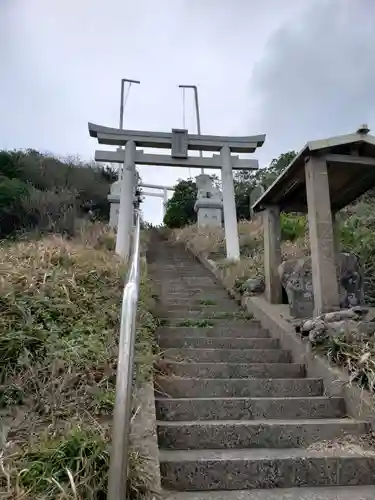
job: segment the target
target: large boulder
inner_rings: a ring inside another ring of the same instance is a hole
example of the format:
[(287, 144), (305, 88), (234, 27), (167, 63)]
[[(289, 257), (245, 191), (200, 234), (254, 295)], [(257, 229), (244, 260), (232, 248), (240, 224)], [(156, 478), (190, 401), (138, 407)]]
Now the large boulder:
[[(311, 264), (311, 257), (305, 257), (301, 258), (284, 261), (279, 267), (278, 270), (282, 285), (287, 295), (290, 308), (291, 315), (297, 318), (308, 318), (313, 316), (314, 303), (312, 277)], [(362, 305), (364, 293), (363, 286), (363, 272), (357, 255), (349, 253), (340, 253), (338, 261), (338, 275), (340, 295), (340, 308), (349, 308), (358, 305)]]

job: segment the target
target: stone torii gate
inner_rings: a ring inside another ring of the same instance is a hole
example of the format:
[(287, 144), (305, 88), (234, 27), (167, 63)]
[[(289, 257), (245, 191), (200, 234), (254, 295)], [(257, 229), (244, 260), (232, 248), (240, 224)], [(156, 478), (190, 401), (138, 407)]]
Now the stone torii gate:
[[(110, 227), (114, 229), (118, 227), (119, 209), (121, 194), (121, 176), (120, 179), (114, 182), (111, 186), (110, 194), (108, 196), (108, 200), (110, 203), (110, 216), (109, 223)], [(168, 200), (168, 191), (174, 191), (174, 188), (170, 186), (158, 185), (144, 183), (140, 183), (139, 187), (143, 188), (158, 189), (163, 191), (161, 192), (150, 192), (142, 191), (142, 196), (158, 197), (163, 199), (163, 217), (164, 217), (166, 208), (166, 204)]]
[[(186, 129), (172, 129), (172, 133), (126, 130), (107, 127), (89, 123), (88, 125), (90, 136), (97, 139), (98, 143), (120, 147), (125, 145), (125, 150), (109, 151), (96, 151), (95, 160), (107, 162), (124, 163), (122, 180), (119, 219), (116, 246), (116, 252), (128, 259), (132, 221), (132, 208), (133, 190), (136, 164), (144, 165), (213, 169), (221, 169), (222, 175), (225, 235), (227, 258), (233, 260), (238, 260), (240, 256), (232, 169), (241, 169), (254, 170), (258, 168), (258, 160), (239, 159), (237, 155), (232, 157), (231, 153), (253, 153), (257, 148), (262, 146), (265, 140), (265, 134), (255, 136), (237, 137), (202, 135), (189, 134)], [(171, 155), (146, 154), (142, 151), (137, 151), (137, 146), (152, 148), (171, 149)], [(188, 150), (203, 151), (217, 151), (221, 154), (210, 157), (188, 157)]]
[(165, 198), (164, 193), (150, 192), (144, 192), (146, 191), (142, 192), (142, 196), (155, 197), (164, 199), (163, 200), (163, 218), (165, 214)]
[(164, 218), (166, 207), (166, 205), (168, 201), (168, 191), (174, 191), (174, 187), (170, 186), (158, 185), (145, 183), (141, 183), (140, 186), (145, 188), (162, 190), (162, 193), (145, 192), (141, 192), (143, 196), (150, 196), (159, 197), (163, 198), (163, 216)]

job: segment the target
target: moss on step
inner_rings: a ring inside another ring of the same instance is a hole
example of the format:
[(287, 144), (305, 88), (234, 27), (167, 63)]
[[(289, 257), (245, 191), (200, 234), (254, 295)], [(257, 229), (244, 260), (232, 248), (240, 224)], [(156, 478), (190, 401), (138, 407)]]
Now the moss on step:
[(212, 306), (217, 305), (217, 302), (215, 300), (211, 299), (207, 298), (209, 299), (203, 299), (199, 300), (199, 304), (208, 306)]
[(213, 327), (214, 323), (208, 319), (185, 319), (183, 320), (182, 320), (175, 325), (178, 327), (189, 327), (202, 328)]

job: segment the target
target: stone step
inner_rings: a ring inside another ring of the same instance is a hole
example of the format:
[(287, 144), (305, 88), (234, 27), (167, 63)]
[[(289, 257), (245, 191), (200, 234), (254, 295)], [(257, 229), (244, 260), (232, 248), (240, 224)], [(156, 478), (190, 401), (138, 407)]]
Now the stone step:
[(285, 363), (290, 362), (291, 359), (290, 352), (280, 349), (205, 349), (183, 348), (169, 348), (164, 351), (164, 358), (177, 361), (188, 362), (221, 362), (244, 363), (256, 363), (260, 362), (269, 363)]
[(177, 299), (180, 300), (191, 299), (195, 299), (200, 300), (209, 297), (213, 299), (233, 300), (229, 294), (226, 290), (218, 289), (212, 290), (206, 293), (205, 290), (199, 289), (191, 289), (187, 290), (186, 287), (183, 289), (169, 291), (165, 295), (166, 300), (173, 300)]
[(204, 326), (210, 326), (214, 328), (219, 327), (229, 327), (233, 329), (238, 328), (243, 328), (251, 326), (251, 319), (239, 319), (225, 318), (221, 319), (215, 318), (176, 318), (160, 317), (159, 319), (163, 322), (165, 322), (166, 326), (181, 327), (189, 326), (193, 327), (201, 325)]
[(164, 350), (164, 358), (176, 361), (186, 362), (209, 363), (223, 362), (224, 363), (289, 363), (291, 360), (290, 352), (282, 349), (196, 349), (189, 347), (176, 348), (172, 347)]
[(165, 291), (160, 287), (157, 288), (160, 299), (160, 301), (163, 305), (167, 305), (176, 300), (183, 301), (183, 306), (186, 306), (192, 303), (192, 301), (199, 301), (204, 299), (208, 296), (213, 300), (219, 303), (224, 301), (228, 303), (235, 304), (239, 307), (239, 305), (230, 295), (220, 291), (212, 291), (207, 293), (203, 290), (195, 290), (197, 289), (191, 291), (186, 289), (182, 290)]
[(165, 491), (164, 500), (373, 500), (375, 497), (375, 486), (344, 486), (342, 487), (334, 486), (328, 487), (305, 487), (268, 489), (260, 490), (256, 489), (250, 490), (218, 491), (206, 491), (170, 492)]
[(182, 378), (157, 376), (155, 387), (158, 394), (174, 398), (212, 398), (216, 397), (220, 398), (241, 397), (300, 397), (321, 396), (323, 387), (321, 379), (302, 378), (288, 379), (216, 379)]
[(284, 397), (264, 398), (260, 397), (238, 398), (208, 398), (177, 399), (173, 398), (155, 398), (157, 420), (169, 421), (204, 420), (223, 420), (230, 419), (234, 420), (251, 419), (314, 419), (339, 418), (345, 416), (345, 402), (343, 398), (337, 397)]
[(164, 311), (159, 313), (169, 318), (184, 318), (188, 319), (192, 318), (223, 319), (241, 319), (246, 318), (246, 312), (240, 310), (237, 305), (231, 310), (228, 308), (221, 310), (220, 311), (217, 307), (213, 308), (204, 307), (200, 308), (190, 308), (187, 306), (184, 308), (172, 309), (164, 305), (161, 305), (161, 309)]
[(192, 348), (225, 349), (279, 349), (279, 342), (277, 339), (265, 338), (244, 338), (236, 337), (238, 338), (228, 337), (211, 338), (201, 337), (178, 337), (161, 335), (163, 336), (158, 336), (159, 340), (159, 346), (162, 348), (184, 348), (188, 347)]
[(223, 286), (219, 283), (213, 279), (212, 275), (204, 274), (199, 276), (197, 271), (193, 271), (181, 273), (177, 271), (173, 272), (175, 273), (164, 271), (164, 268), (159, 274), (153, 273), (153, 282), (163, 286), (178, 286), (184, 283), (188, 284), (190, 286), (196, 286), (199, 284), (207, 285), (212, 287), (216, 287), (223, 290)]
[(186, 285), (186, 289), (199, 289), (206, 288), (216, 290), (223, 290), (222, 286), (216, 283), (210, 278), (196, 278), (198, 277), (191, 278), (165, 279), (164, 275), (163, 278), (153, 280), (155, 284), (162, 286), (165, 290), (177, 288), (183, 290)]
[(185, 336), (194, 337), (219, 338), (221, 337), (244, 338), (269, 338), (270, 336), (269, 332), (261, 327), (260, 323), (249, 321), (243, 326), (222, 326), (216, 323), (214, 327), (173, 327), (166, 326), (160, 327), (157, 331), (157, 335), (162, 337), (167, 336), (172, 336), (176, 338)]
[(181, 285), (175, 286), (157, 285), (157, 287), (161, 292), (164, 297), (168, 297), (169, 299), (174, 298), (177, 296), (181, 298), (190, 297), (197, 297), (200, 299), (209, 296), (213, 298), (215, 297), (218, 298), (227, 298), (231, 296), (228, 293), (220, 288), (212, 287), (214, 286), (208, 287), (196, 286), (192, 287), (182, 283)]
[(158, 261), (158, 266), (154, 266), (156, 270), (161, 269), (171, 270), (188, 268), (194, 270), (200, 269), (205, 270), (196, 260), (177, 260), (179, 261), (173, 260), (164, 261), (161, 259), (159, 260)]
[(197, 449), (219, 449), (270, 448), (274, 449), (287, 448), (306, 448), (311, 445), (323, 441), (335, 441), (346, 436), (358, 438), (368, 431), (368, 426), (365, 422), (348, 419), (316, 419), (314, 420), (220, 420), (207, 421), (157, 422), (157, 432), (160, 447), (166, 449), (184, 450)]
[(168, 489), (181, 490), (234, 490), (264, 488), (286, 488), (306, 486), (335, 486), (370, 485), (374, 482), (375, 472), (375, 452), (362, 452), (358, 453), (342, 450), (334, 451), (326, 449), (319, 450), (293, 449), (213, 450), (160, 450), (160, 466), (163, 486)]
[(245, 312), (234, 301), (229, 298), (225, 302), (221, 301), (218, 305), (215, 301), (215, 304), (204, 304), (205, 300), (214, 300), (207, 298), (205, 299), (195, 299), (191, 303), (187, 302), (181, 302), (181, 304), (172, 304), (164, 302), (163, 305), (167, 309), (168, 313), (182, 313), (184, 314), (188, 311), (199, 312), (203, 312), (211, 314), (215, 314), (217, 312), (225, 312), (232, 313)]
[(189, 378), (205, 378), (228, 379), (233, 378), (237, 379), (246, 378), (300, 378), (305, 376), (304, 366), (296, 363), (202, 363), (194, 363), (174, 362), (167, 360), (160, 360), (159, 365), (160, 370), (164, 375)]
[(175, 275), (179, 275), (180, 273), (189, 272), (194, 276), (197, 275), (199, 276), (201, 270), (202, 275), (207, 276), (213, 277), (213, 275), (205, 268), (199, 264), (195, 261), (188, 262), (170, 262), (163, 264), (156, 269), (154, 274), (162, 278), (162, 273), (165, 269), (165, 271), (171, 274), (175, 273)]
[(165, 290), (174, 291), (172, 290), (185, 291), (206, 291), (207, 293), (214, 292), (224, 292), (226, 291), (223, 286), (214, 282), (213, 280), (205, 278), (200, 280), (194, 279), (186, 280), (188, 279), (169, 280), (165, 280), (164, 278), (159, 280), (155, 279), (154, 278), (153, 282), (161, 287)]
[[(199, 309), (203, 307), (207, 307), (208, 309), (215, 308), (220, 311), (225, 310), (239, 310), (239, 305), (233, 300), (229, 296), (217, 300), (210, 297), (197, 298), (191, 297), (185, 297), (181, 299), (167, 299), (163, 298), (161, 302), (164, 306), (170, 310), (181, 308), (188, 309)], [(215, 303), (209, 304), (204, 304), (205, 301), (212, 301)]]
[(177, 270), (173, 271), (165, 271), (164, 268), (160, 274), (153, 273), (154, 281), (164, 284), (172, 284), (184, 282), (202, 282), (216, 285), (222, 288), (222, 285), (215, 280), (211, 274), (205, 273), (200, 273), (199, 270), (193, 270), (181, 271)]
[(158, 272), (154, 272), (153, 275), (157, 280), (162, 281), (164, 277), (172, 280), (185, 279), (202, 278), (206, 278), (215, 281), (215, 279), (212, 274), (197, 267), (187, 266), (182, 266), (168, 267), (164, 266)]

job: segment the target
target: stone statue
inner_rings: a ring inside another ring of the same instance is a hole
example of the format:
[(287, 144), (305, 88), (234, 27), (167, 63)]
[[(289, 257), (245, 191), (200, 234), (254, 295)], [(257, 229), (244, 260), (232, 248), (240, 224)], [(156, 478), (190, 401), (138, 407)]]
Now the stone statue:
[(252, 208), (252, 207), (258, 199), (262, 196), (265, 191), (263, 185), (259, 184), (251, 191), (250, 196), (250, 218), (252, 219), (254, 218), (254, 214)]
[(222, 227), (222, 212), (223, 204), (221, 191), (214, 185), (210, 176), (206, 174), (201, 174), (196, 177), (196, 183), (198, 191), (197, 194), (197, 199), (195, 205), (195, 209), (198, 213), (198, 227)]
[(119, 210), (120, 205), (121, 187), (121, 180), (117, 180), (111, 185), (110, 192), (108, 196), (108, 200), (110, 203), (110, 217), (109, 224), (112, 229), (116, 229), (118, 224)]

